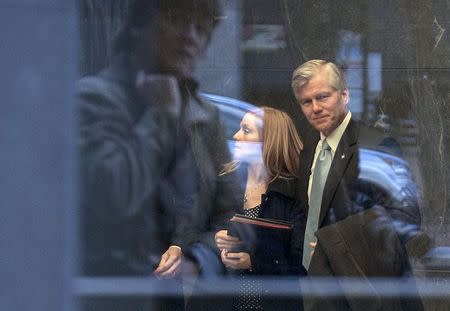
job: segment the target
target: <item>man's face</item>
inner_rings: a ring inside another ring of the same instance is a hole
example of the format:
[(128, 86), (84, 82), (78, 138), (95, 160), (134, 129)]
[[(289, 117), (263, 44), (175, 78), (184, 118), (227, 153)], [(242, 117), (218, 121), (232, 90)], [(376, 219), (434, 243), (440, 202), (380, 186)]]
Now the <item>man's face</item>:
[[(155, 65), (158, 72), (175, 75), (178, 78), (192, 78), (198, 58), (205, 51), (209, 41), (213, 28), (211, 20), (203, 15), (193, 12), (188, 12), (182, 9), (173, 9), (167, 12), (161, 11), (155, 18), (154, 23), (150, 23), (136, 30), (136, 53), (139, 65), (145, 70), (152, 71)], [(156, 64), (154, 61), (156, 56)]]
[(330, 86), (328, 75), (324, 70), (318, 73), (303, 86), (296, 89), (298, 101), (305, 116), (313, 127), (327, 136), (333, 132), (341, 123), (345, 117), (347, 112), (347, 106), (349, 98), (348, 89), (340, 92)]
[(200, 14), (179, 9), (174, 9), (168, 12), (162, 12), (159, 17), (156, 29), (157, 29), (158, 40), (152, 44), (157, 44), (156, 54), (157, 60), (157, 66), (159, 71), (173, 74), (180, 78), (188, 78), (192, 77), (198, 58), (206, 50), (213, 28), (210, 19)]

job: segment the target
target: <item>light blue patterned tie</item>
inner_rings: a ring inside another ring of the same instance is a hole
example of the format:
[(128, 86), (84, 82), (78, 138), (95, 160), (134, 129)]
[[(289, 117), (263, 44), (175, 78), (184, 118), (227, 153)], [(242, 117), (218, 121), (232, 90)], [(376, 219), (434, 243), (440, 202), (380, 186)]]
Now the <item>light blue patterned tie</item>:
[(316, 238), (314, 234), (318, 230), (320, 212), (323, 192), (332, 160), (331, 149), (325, 139), (322, 144), (322, 148), (316, 161), (314, 170), (309, 203), (309, 207), (304, 241), (303, 258), (303, 265), (308, 270), (311, 259), (311, 253), (313, 249), (310, 245), (311, 242), (316, 242)]

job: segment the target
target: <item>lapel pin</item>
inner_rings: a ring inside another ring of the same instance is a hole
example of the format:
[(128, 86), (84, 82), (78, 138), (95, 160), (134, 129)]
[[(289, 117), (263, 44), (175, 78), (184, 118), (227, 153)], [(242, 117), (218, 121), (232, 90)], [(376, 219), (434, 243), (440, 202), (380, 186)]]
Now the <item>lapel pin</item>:
[(342, 154), (341, 157), (341, 159), (344, 159), (345, 158), (345, 154)]

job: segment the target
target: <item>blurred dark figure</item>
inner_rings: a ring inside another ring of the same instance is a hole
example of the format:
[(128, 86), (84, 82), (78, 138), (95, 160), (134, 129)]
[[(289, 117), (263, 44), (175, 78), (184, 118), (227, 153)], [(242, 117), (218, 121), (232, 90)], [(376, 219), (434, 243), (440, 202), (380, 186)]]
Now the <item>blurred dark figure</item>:
[(198, 59), (206, 49), (221, 11), (217, 0), (166, 0), (158, 1), (136, 0), (130, 8), (128, 17), (116, 44), (116, 55), (112, 65), (95, 76), (83, 78), (79, 83), (79, 97), (81, 102), (80, 119), (81, 200), (82, 270), (83, 275), (134, 275), (149, 276), (153, 274), (160, 278), (173, 278), (178, 276), (184, 259), (188, 259), (205, 275), (221, 273), (223, 268), (214, 240), (214, 233), (225, 227), (225, 223), (234, 212), (236, 192), (233, 175), (218, 177), (223, 164), (230, 160), (217, 109), (199, 97), (197, 83), (194, 78), (194, 70)]
[[(300, 162), (300, 202), (308, 202), (307, 206), (302, 206), (307, 217), (304, 241), (303, 264), (310, 276), (325, 276), (358, 277), (366, 279), (370, 277), (400, 277), (409, 276), (411, 272), (406, 247), (420, 235), (420, 214), (417, 205), (405, 205), (388, 197), (373, 184), (359, 178), (359, 134), (360, 124), (352, 119), (348, 106), (350, 96), (343, 73), (335, 64), (322, 60), (311, 60), (298, 67), (293, 73), (292, 86), (296, 98), (306, 118), (317, 131), (315, 144), (305, 145)], [(388, 310), (422, 310), (420, 301), (412, 302), (400, 299), (395, 305), (390, 302), (384, 304), (374, 296), (362, 303), (351, 298), (343, 299), (314, 301), (305, 305), (307, 310), (361, 310), (369, 306)]]

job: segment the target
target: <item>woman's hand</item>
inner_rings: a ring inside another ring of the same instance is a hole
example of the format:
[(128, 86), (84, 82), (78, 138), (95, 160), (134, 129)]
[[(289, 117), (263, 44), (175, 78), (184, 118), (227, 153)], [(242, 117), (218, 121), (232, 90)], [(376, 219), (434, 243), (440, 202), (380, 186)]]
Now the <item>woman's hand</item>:
[(227, 230), (219, 230), (215, 235), (215, 239), (216, 245), (221, 251), (224, 250), (230, 250), (234, 247), (237, 247), (243, 244), (242, 243), (237, 237), (229, 236)]
[(221, 259), (224, 265), (228, 268), (235, 269), (233, 270), (238, 270), (251, 269), (251, 259), (249, 254), (244, 252), (234, 253), (229, 252), (224, 249), (224, 250), (221, 251)]

